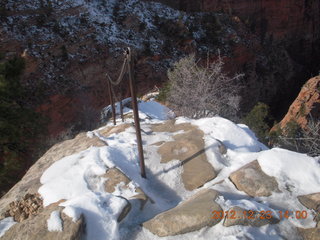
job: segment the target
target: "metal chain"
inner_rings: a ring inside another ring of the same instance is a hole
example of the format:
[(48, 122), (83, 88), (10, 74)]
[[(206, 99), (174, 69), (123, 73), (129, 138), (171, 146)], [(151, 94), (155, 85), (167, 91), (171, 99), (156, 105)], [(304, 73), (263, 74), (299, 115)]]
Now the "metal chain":
[(108, 78), (110, 83), (115, 86), (120, 84), (120, 83), (123, 79), (125, 73), (128, 68), (127, 68), (129, 64), (128, 58), (129, 56), (129, 52), (127, 49), (124, 53), (125, 55), (124, 62), (123, 62), (120, 74), (117, 80), (115, 81), (112, 80), (108, 73), (106, 73), (106, 75)]

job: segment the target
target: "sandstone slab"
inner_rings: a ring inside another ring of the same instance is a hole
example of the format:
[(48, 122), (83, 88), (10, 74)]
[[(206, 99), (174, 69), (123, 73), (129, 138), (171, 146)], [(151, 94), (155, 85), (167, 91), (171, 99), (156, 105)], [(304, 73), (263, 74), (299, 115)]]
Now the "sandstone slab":
[(155, 124), (151, 126), (152, 131), (155, 132), (172, 132), (170, 133), (177, 132), (182, 130), (184, 131), (188, 131), (190, 128), (191, 124), (189, 123), (187, 123), (175, 124), (176, 120), (174, 119), (172, 119), (160, 124)]
[[(279, 222), (280, 220), (276, 218), (275, 218), (271, 215), (268, 216), (256, 211), (252, 213), (248, 210), (247, 210), (237, 206), (233, 207), (228, 210), (229, 214), (229, 215), (225, 217), (223, 225), (226, 227), (228, 227), (236, 225), (242, 225), (247, 226), (249, 225), (255, 227), (260, 227), (267, 224), (275, 224)], [(232, 217), (230, 216), (234, 216), (234, 218)], [(234, 212), (231, 214), (229, 213)], [(268, 219), (269, 217), (270, 216), (270, 219)]]
[(193, 190), (202, 186), (207, 182), (215, 178), (217, 174), (212, 166), (207, 160), (205, 152), (205, 144), (203, 139), (204, 135), (202, 131), (196, 127), (190, 124), (180, 124), (174, 125), (174, 121), (171, 120), (166, 122), (164, 126), (157, 126), (153, 127), (153, 130), (159, 131), (163, 129), (164, 131), (167, 127), (171, 132), (182, 130), (184, 130), (184, 133), (173, 135), (174, 141), (171, 141), (164, 143), (159, 147), (158, 152), (161, 156), (161, 163), (166, 163), (172, 160), (180, 160), (183, 167), (182, 180), (184, 185), (187, 190)]
[(279, 192), (277, 180), (273, 177), (269, 176), (263, 172), (257, 160), (256, 160), (246, 165), (234, 172), (230, 174), (230, 179), (240, 191), (243, 191), (250, 196), (255, 197), (266, 196), (270, 196), (274, 192)]
[(112, 134), (117, 134), (123, 132), (132, 125), (129, 124), (122, 124), (112, 127), (107, 127), (99, 131), (99, 135), (100, 134), (105, 137), (107, 137), (111, 135)]
[(126, 175), (117, 168), (111, 168), (107, 170), (107, 172), (101, 177), (106, 178), (105, 184), (104, 182), (105, 191), (111, 193), (115, 191), (116, 186), (122, 182), (126, 185), (131, 181)]
[(199, 192), (174, 208), (171, 209), (156, 216), (152, 219), (144, 223), (143, 222), (143, 226), (153, 233), (161, 237), (167, 236), (171, 236), (199, 230), (204, 227), (209, 227), (214, 225), (221, 221), (221, 219), (212, 219), (212, 211), (222, 211), (221, 207), (215, 202), (216, 197), (219, 196), (217, 192), (211, 189), (206, 189)]

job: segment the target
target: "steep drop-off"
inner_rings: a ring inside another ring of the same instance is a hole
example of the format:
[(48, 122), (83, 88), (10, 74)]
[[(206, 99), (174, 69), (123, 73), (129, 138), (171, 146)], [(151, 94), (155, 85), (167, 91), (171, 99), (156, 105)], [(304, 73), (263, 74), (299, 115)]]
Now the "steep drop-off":
[(258, 97), (260, 101), (264, 101), (272, 106), (273, 114), (279, 117), (286, 112), (286, 108), (298, 93), (302, 85), (310, 76), (318, 73), (320, 65), (320, 2), (317, 0), (296, 0), (292, 1), (264, 0), (204, 0), (200, 1), (190, 0), (170, 1), (172, 0), (155, 0), (187, 12), (218, 12), (233, 16), (239, 17), (240, 21), (249, 29), (250, 33), (255, 35), (259, 40), (259, 45), (262, 49), (264, 58), (259, 57), (260, 53), (255, 49), (241, 49), (241, 45), (237, 43), (237, 49), (234, 53), (250, 57), (235, 60), (237, 67), (249, 75), (250, 80), (248, 86), (255, 85), (250, 91), (255, 91), (254, 87), (265, 88), (258, 93), (247, 93), (244, 95), (253, 95)]

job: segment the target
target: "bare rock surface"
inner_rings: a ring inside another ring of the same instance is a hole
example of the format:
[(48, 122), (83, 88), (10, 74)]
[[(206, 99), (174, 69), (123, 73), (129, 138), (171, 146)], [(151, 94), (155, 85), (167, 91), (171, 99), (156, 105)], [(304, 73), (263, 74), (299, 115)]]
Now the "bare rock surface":
[[(129, 189), (129, 185), (128, 184), (132, 181), (126, 175), (117, 168), (109, 168), (106, 173), (100, 177), (106, 178), (106, 180), (104, 184), (105, 190), (106, 192), (113, 193), (116, 189), (116, 187), (120, 185), (119, 184), (123, 183), (124, 184), (120, 187), (124, 189)], [(141, 188), (138, 187), (134, 190), (137, 194), (131, 197), (127, 200), (136, 199), (140, 201), (140, 209), (142, 209), (149, 199), (149, 197), (145, 194)], [(127, 210), (127, 214), (128, 214), (131, 208), (131, 206), (128, 212)], [(126, 211), (126, 209), (123, 210)]]
[(124, 131), (132, 125), (129, 124), (122, 124), (112, 127), (107, 127), (99, 131), (99, 135), (100, 133), (103, 137), (107, 137), (111, 135), (112, 134), (116, 134), (120, 133)]
[(309, 229), (298, 228), (298, 231), (300, 235), (303, 239), (304, 240), (319, 240), (320, 238), (320, 227), (315, 227), (317, 228), (307, 228)]
[(158, 124), (153, 124), (151, 128), (153, 132), (171, 132), (171, 133), (179, 131), (188, 131), (189, 127), (190, 129), (191, 124), (187, 123), (175, 124), (176, 120), (174, 119), (172, 119), (165, 122), (166, 123)]
[(302, 205), (303, 204), (306, 207), (310, 209), (317, 210), (319, 209), (320, 211), (320, 193), (315, 193), (311, 194), (298, 196), (298, 199)]
[[(3, 240), (58, 240), (80, 240), (83, 234), (85, 223), (83, 216), (80, 217), (77, 222), (73, 222), (71, 218), (62, 213), (61, 214), (62, 207), (58, 207), (58, 203), (54, 203), (43, 209), (43, 211), (36, 216), (29, 218), (22, 222), (11, 227), (0, 239)], [(62, 220), (63, 226), (63, 231), (48, 231), (47, 221), (50, 217), (51, 213), (56, 210), (60, 211), (60, 216)]]
[(143, 222), (143, 226), (153, 233), (161, 237), (170, 236), (196, 231), (204, 227), (209, 227), (214, 225), (221, 221), (221, 219), (212, 219), (212, 211), (222, 211), (221, 207), (215, 202), (216, 197), (219, 196), (217, 192), (211, 189), (204, 189), (185, 201), (181, 203), (177, 206), (156, 216), (152, 219), (144, 223)]
[(210, 180), (214, 179), (217, 175), (214, 168), (208, 161), (205, 152), (205, 146), (203, 138), (204, 134), (201, 130), (194, 126), (190, 124), (173, 124), (176, 122), (174, 120), (170, 120), (165, 123), (166, 124), (153, 126), (152, 129), (154, 131), (162, 131), (177, 132), (183, 130), (184, 132), (173, 136), (174, 140), (164, 143), (159, 147), (158, 152), (161, 156), (161, 163), (166, 163), (172, 160), (180, 160), (183, 167), (182, 180), (184, 185), (187, 190), (193, 190), (200, 187)]
[[(226, 227), (228, 227), (236, 225), (242, 225), (247, 226), (249, 225), (255, 227), (260, 227), (267, 224), (275, 224), (279, 222), (279, 219), (273, 217), (273, 215), (261, 214), (262, 213), (256, 211), (252, 213), (248, 210), (236, 206), (234, 207), (233, 207), (228, 210), (229, 214), (225, 218), (223, 225)], [(233, 212), (232, 214), (230, 213)]]
[(107, 170), (107, 172), (101, 177), (106, 178), (106, 180), (104, 184), (105, 188), (105, 191), (111, 193), (115, 191), (116, 186), (122, 182), (126, 185), (131, 181), (126, 175), (117, 168), (111, 168)]
[(277, 180), (273, 177), (269, 176), (263, 172), (257, 160), (256, 160), (242, 167), (236, 171), (230, 174), (230, 179), (240, 191), (243, 191), (250, 196), (255, 197), (266, 196), (270, 196), (274, 192), (279, 192)]

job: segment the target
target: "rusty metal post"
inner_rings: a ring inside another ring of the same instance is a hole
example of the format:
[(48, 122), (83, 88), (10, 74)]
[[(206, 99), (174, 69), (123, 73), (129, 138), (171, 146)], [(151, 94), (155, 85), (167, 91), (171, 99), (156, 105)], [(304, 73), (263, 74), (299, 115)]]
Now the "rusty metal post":
[(122, 122), (124, 122), (123, 108), (122, 100), (120, 100), (120, 111)]
[(133, 68), (132, 53), (130, 48), (127, 48), (128, 66), (129, 83), (130, 87), (132, 101), (132, 105), (134, 116), (134, 121), (136, 130), (136, 134), (138, 146), (139, 155), (140, 161), (140, 165), (141, 177), (146, 178), (145, 167), (143, 150), (141, 134), (140, 122), (138, 112), (138, 106), (137, 102), (135, 85), (133, 77)]
[(116, 115), (114, 101), (112, 92), (111, 87), (111, 82), (110, 84), (109, 80), (107, 80), (107, 85), (109, 97), (109, 99), (112, 111), (112, 116), (114, 125), (116, 125)]

